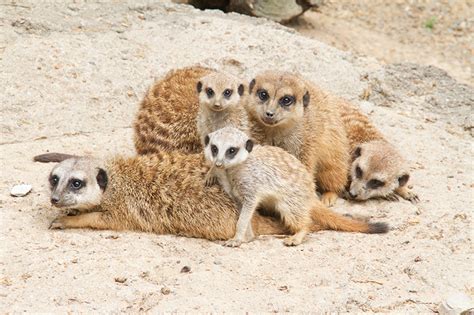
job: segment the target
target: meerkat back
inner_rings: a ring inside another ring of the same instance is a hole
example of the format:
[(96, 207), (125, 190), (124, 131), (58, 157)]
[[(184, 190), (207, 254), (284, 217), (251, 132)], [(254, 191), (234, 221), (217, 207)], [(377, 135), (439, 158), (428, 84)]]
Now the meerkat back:
[(203, 149), (196, 128), (196, 118), (199, 107), (198, 94), (196, 90), (197, 82), (204, 76), (214, 71), (213, 70), (198, 66), (175, 70), (170, 72), (162, 79), (156, 82), (148, 91), (141, 103), (134, 124), (134, 135), (135, 147), (138, 154), (145, 154), (156, 153), (162, 151), (171, 151), (176, 150), (185, 153), (198, 153)]

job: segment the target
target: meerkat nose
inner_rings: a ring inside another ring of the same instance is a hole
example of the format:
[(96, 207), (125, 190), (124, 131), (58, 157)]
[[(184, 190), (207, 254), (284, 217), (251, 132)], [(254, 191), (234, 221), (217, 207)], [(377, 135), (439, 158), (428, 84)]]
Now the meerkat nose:
[(273, 118), (274, 114), (273, 112), (269, 111), (268, 111), (265, 113), (266, 117), (271, 118)]
[(52, 197), (50, 201), (51, 201), (52, 204), (57, 204), (59, 202), (59, 198), (55, 196), (53, 197)]
[(353, 194), (350, 190), (348, 193), (349, 193), (350, 198), (355, 199), (357, 196), (357, 194)]

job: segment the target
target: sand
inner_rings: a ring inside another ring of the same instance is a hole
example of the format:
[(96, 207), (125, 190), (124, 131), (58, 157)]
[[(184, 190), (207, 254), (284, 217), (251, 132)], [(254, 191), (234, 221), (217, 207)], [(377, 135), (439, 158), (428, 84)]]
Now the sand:
[[(473, 88), (452, 79), (444, 72), (435, 68), (405, 64), (383, 65), (374, 59), (358, 57), (304, 37), (292, 30), (269, 21), (215, 11), (200, 11), (181, 5), (140, 2), (97, 5), (91, 3), (25, 2), (15, 5), (5, 1), (0, 7), (0, 75), (3, 91), (0, 95), (1, 112), (0, 199), (0, 311), (5, 312), (119, 312), (123, 311), (254, 312), (432, 312), (453, 291), (474, 296), (472, 229), (473, 190), (472, 123)], [(60, 213), (49, 205), (48, 173), (52, 165), (31, 162), (34, 155), (50, 151), (101, 156), (134, 154), (131, 125), (140, 100), (149, 85), (171, 69), (195, 64), (231, 68), (249, 79), (258, 71), (269, 68), (298, 71), (324, 88), (349, 99), (369, 112), (372, 120), (409, 160), (412, 173), (411, 183), (421, 199), (420, 203), (377, 201), (354, 204), (340, 199), (333, 210), (343, 213), (353, 213), (389, 223), (393, 229), (386, 235), (349, 234), (326, 231), (310, 235), (306, 243), (295, 248), (284, 248), (281, 238), (263, 237), (236, 250), (205, 240), (140, 233), (84, 230), (50, 231), (47, 226)], [(10, 197), (10, 188), (19, 183), (33, 184), (33, 191), (25, 197)], [(371, 90), (368, 101), (362, 96)]]

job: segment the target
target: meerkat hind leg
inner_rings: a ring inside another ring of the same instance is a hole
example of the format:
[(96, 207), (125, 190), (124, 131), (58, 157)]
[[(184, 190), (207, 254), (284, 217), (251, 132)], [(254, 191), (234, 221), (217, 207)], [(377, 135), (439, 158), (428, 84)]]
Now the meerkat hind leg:
[(251, 223), (251, 219), (254, 214), (259, 202), (254, 201), (248, 201), (244, 200), (241, 209), (239, 217), (237, 222), (235, 234), (233, 238), (225, 242), (223, 246), (234, 247), (239, 247), (242, 243), (251, 241), (253, 238), (253, 233)]

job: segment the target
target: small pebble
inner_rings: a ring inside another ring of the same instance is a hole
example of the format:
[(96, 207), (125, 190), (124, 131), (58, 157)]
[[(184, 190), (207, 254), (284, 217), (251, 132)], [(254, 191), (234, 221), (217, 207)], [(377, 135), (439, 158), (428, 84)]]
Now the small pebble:
[(127, 278), (123, 277), (117, 277), (113, 280), (115, 280), (115, 282), (121, 283), (125, 283), (127, 280)]
[(164, 288), (161, 288), (161, 293), (164, 295), (169, 295), (171, 292), (172, 291), (168, 288), (166, 287), (162, 287)]
[(191, 270), (192, 269), (188, 266), (184, 266), (181, 270), (180, 272), (183, 273), (189, 273)]
[(20, 184), (12, 187), (10, 194), (15, 197), (22, 197), (27, 195), (32, 189), (32, 185), (26, 184)]

